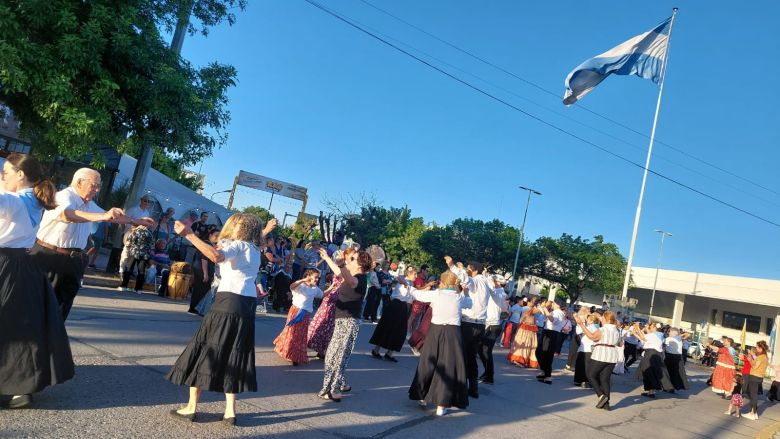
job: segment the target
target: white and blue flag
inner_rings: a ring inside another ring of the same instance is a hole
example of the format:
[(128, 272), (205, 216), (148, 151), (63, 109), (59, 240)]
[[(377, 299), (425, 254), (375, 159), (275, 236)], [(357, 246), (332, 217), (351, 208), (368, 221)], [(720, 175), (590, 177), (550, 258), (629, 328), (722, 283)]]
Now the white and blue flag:
[(573, 104), (587, 94), (597, 85), (612, 74), (623, 75), (635, 75), (645, 79), (649, 79), (658, 84), (664, 74), (672, 17), (666, 20), (651, 30), (632, 38), (604, 53), (585, 61), (573, 70), (567, 77), (565, 81), (566, 90), (563, 103), (567, 105)]

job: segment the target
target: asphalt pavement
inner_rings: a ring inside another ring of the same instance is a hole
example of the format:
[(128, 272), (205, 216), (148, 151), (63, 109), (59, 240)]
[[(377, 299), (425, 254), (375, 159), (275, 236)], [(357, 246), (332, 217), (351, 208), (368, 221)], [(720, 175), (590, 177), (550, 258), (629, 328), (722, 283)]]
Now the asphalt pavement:
[(75, 379), (35, 394), (33, 408), (21, 410), (0, 410), (0, 437), (77, 438), (141, 437), (146, 438), (206, 437), (343, 438), (417, 438), (440, 437), (474, 438), (557, 437), (598, 438), (754, 438), (762, 432), (767, 438), (778, 425), (780, 409), (762, 399), (759, 422), (724, 416), (728, 403), (711, 392), (705, 383), (710, 371), (690, 366), (691, 390), (674, 394), (661, 394), (654, 401), (639, 396), (641, 383), (631, 375), (614, 376), (611, 412), (597, 410), (594, 392), (572, 386), (572, 374), (562, 370), (564, 358), (556, 360), (553, 385), (536, 382), (537, 371), (518, 368), (507, 363), (505, 349), (495, 349), (496, 369), (495, 385), (481, 385), (479, 399), (472, 399), (467, 410), (454, 411), (437, 418), (432, 407), (426, 410), (409, 400), (407, 391), (418, 361), (405, 347), (397, 363), (371, 358), (369, 340), (375, 326), (364, 323), (346, 375), (354, 390), (339, 403), (321, 400), (316, 395), (322, 384), (322, 362), (315, 358), (307, 365), (294, 367), (276, 355), (271, 344), (284, 325), (284, 315), (258, 314), (256, 321), (256, 360), (259, 392), (239, 394), (237, 427), (226, 427), (220, 422), (225, 405), (222, 394), (204, 393), (196, 422), (189, 425), (169, 417), (168, 411), (185, 403), (188, 389), (171, 384), (163, 378), (196, 330), (202, 318), (186, 313), (187, 304), (150, 294), (121, 293), (110, 288), (90, 287), (81, 290), (67, 324), (77, 368)]

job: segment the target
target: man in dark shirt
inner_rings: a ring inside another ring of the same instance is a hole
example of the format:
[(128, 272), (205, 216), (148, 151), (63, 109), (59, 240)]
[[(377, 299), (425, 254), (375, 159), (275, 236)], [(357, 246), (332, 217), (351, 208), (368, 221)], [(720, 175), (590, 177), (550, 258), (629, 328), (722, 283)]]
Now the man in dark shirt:
[(207, 212), (202, 212), (200, 216), (200, 220), (192, 224), (191, 228), (194, 233), (202, 240), (207, 240), (208, 238), (209, 225), (207, 224), (208, 220), (208, 216), (209, 216)]

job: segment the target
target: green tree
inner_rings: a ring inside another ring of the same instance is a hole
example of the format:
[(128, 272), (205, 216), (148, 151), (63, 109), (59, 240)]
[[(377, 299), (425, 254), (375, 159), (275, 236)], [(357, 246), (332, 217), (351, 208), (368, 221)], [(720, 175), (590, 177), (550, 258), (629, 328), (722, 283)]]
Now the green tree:
[(533, 261), (525, 268), (524, 272), (547, 280), (556, 284), (567, 293), (572, 303), (576, 302), (583, 291), (587, 289), (608, 294), (618, 293), (621, 289), (625, 273), (625, 260), (615, 244), (604, 242), (603, 236), (599, 235), (595, 236), (593, 241), (564, 234), (559, 238), (543, 237), (538, 239), (533, 245)]
[(464, 263), (473, 262), (479, 262), (488, 266), (494, 271), (508, 271), (512, 269), (518, 240), (518, 230), (496, 219), (488, 222), (469, 218), (460, 218), (443, 227), (433, 227), (425, 231), (419, 239), (422, 249), (431, 254), (436, 261), (441, 261), (444, 255), (451, 255), (453, 259)]
[[(136, 150), (145, 145), (153, 145), (185, 166), (208, 156), (226, 141), (225, 129), (231, 117), (226, 108), (228, 88), (235, 84), (236, 72), (232, 66), (215, 63), (197, 68), (169, 49), (161, 34), (161, 28), (170, 30), (181, 12), (191, 6), (191, 0), (130, 0), (118, 2), (113, 0), (9, 0), (0, 4), (0, 101), (9, 107), (21, 124), (21, 135), (31, 143), (36, 154), (46, 156), (60, 155), (69, 158), (80, 158), (92, 152), (96, 166), (101, 166), (103, 158), (95, 146), (99, 144), (111, 146), (122, 152)], [(204, 34), (210, 26), (224, 21), (233, 22), (232, 8), (245, 6), (245, 0), (204, 0), (197, 2), (190, 31), (196, 32), (196, 22)]]
[(259, 206), (247, 206), (240, 212), (242, 213), (256, 216), (258, 218), (264, 223), (268, 222), (271, 219), (276, 218), (271, 212), (264, 208)]

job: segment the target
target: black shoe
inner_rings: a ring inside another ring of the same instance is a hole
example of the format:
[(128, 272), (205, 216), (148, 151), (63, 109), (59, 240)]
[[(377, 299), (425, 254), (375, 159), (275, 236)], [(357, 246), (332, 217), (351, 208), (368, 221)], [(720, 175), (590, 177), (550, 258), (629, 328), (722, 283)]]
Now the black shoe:
[(189, 414), (181, 414), (175, 409), (169, 411), (170, 416), (174, 418), (175, 419), (185, 422), (193, 422), (195, 418), (195, 413)]
[(13, 398), (8, 401), (6, 407), (9, 409), (15, 409), (28, 408), (32, 402), (32, 395), (28, 394), (19, 396), (18, 398)]
[(234, 416), (235, 417), (223, 418), (221, 423), (227, 426), (235, 426), (236, 424), (236, 417)]
[(351, 391), (352, 389), (352, 387), (348, 385), (340, 387), (341, 394), (342, 393), (347, 393)]
[(317, 353), (316, 357), (321, 360), (324, 360), (325, 359), (325, 355), (323, 355), (319, 353)]
[(187, 311), (188, 313), (192, 314), (199, 315), (198, 311), (191, 309)]
[(392, 356), (386, 353), (384, 356), (384, 359), (395, 363), (398, 363), (398, 360)]
[(610, 411), (610, 405), (608, 402), (601, 407), (601, 409), (608, 411)]
[(476, 399), (480, 398), (479, 397), (478, 387), (478, 383), (476, 379), (469, 379), (468, 382), (468, 393), (469, 397)]
[(486, 378), (480, 378), (478, 382), (482, 384), (494, 384), (494, 382), (491, 378), (490, 380)]
[(371, 350), (371, 354), (374, 358), (381, 359), (382, 357), (380, 353), (373, 350)]
[(546, 374), (541, 374), (536, 376), (536, 379), (541, 380), (545, 379), (546, 378), (547, 378)]
[(596, 408), (602, 409), (606, 405), (608, 405), (609, 401), (609, 399), (607, 395), (602, 395), (599, 399), (598, 403), (596, 404)]
[(293, 361), (292, 363), (291, 361), (292, 366), (297, 366), (300, 364), (298, 363)]
[(640, 395), (649, 398), (654, 398), (656, 397), (654, 393), (650, 394), (652, 393), (646, 392), (644, 392)]

